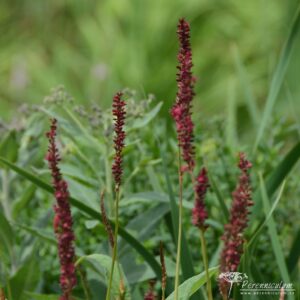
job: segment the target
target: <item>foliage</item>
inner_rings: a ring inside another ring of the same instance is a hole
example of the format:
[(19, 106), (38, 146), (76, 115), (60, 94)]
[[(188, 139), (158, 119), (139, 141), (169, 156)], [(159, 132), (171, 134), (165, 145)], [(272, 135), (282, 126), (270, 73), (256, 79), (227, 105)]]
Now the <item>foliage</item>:
[[(168, 11), (159, 1), (145, 1), (145, 5), (111, 1), (103, 1), (94, 5), (55, 1), (49, 7), (52, 18), (60, 11), (53, 25), (53, 33), (67, 20), (65, 40), (58, 36), (53, 40), (43, 37), (44, 45), (35, 42), (32, 47), (39, 51), (33, 56), (29, 43), (22, 48), (21, 66), (25, 56), (27, 81), (25, 85), (18, 87), (19, 64), (12, 70), (10, 64), (4, 64), (2, 73), (12, 76), (12, 87), (6, 87), (1, 80), (2, 100), (13, 99), (19, 104), (21, 94), (28, 104), (0, 125), (0, 167), (1, 181), (0, 230), (0, 288), (9, 300), (57, 299), (60, 292), (57, 244), (53, 230), (53, 211), (54, 199), (50, 173), (45, 159), (49, 118), (57, 118), (59, 126), (58, 144), (62, 159), (60, 165), (63, 176), (69, 185), (76, 243), (78, 285), (74, 291), (74, 299), (104, 299), (111, 262), (111, 251), (100, 213), (100, 192), (105, 190), (105, 206), (112, 228), (116, 225), (113, 220), (114, 193), (111, 169), (113, 158), (113, 119), (107, 100), (116, 86), (124, 85), (139, 86), (140, 81), (158, 96), (128, 89), (124, 90), (126, 101), (126, 145), (124, 151), (124, 175), (120, 195), (120, 222), (118, 246), (118, 261), (112, 284), (114, 293), (120, 289), (120, 273), (124, 279), (125, 299), (142, 300), (150, 280), (155, 280), (154, 290), (159, 294), (161, 289), (161, 270), (159, 260), (160, 241), (164, 243), (167, 278), (166, 299), (173, 299), (178, 227), (178, 196), (177, 143), (174, 130), (169, 121), (170, 100), (175, 94), (174, 60), (170, 53), (175, 55), (175, 41), (168, 40), (182, 6), (181, 1), (169, 1)], [(289, 63), (294, 59), (293, 49), (298, 46), (300, 12), (293, 1), (289, 2), (290, 10), (295, 10), (295, 17), (289, 30), (278, 29), (278, 34), (262, 36), (265, 45), (257, 47), (257, 36), (244, 34), (263, 25), (247, 15), (256, 4), (243, 4), (233, 1), (191, 1), (184, 11), (192, 18), (192, 42), (195, 55), (195, 73), (207, 77), (196, 87), (204, 89), (198, 94), (201, 101), (193, 108), (193, 119), (195, 123), (195, 166), (205, 165), (211, 186), (206, 197), (209, 229), (205, 232), (214, 299), (219, 297), (217, 277), (223, 227), (227, 221), (238, 174), (235, 167), (239, 150), (245, 152), (253, 165), (251, 176), (254, 204), (246, 233), (246, 242), (239, 271), (247, 274), (253, 282), (291, 282), (299, 290), (300, 229), (297, 220), (300, 208), (298, 199), (300, 174), (298, 161), (300, 157), (299, 125), (291, 114), (287, 119), (279, 109), (282, 97), (295, 102), (298, 89), (294, 87), (291, 74), (298, 74)], [(192, 225), (193, 183), (186, 179), (183, 182), (183, 231), (182, 235), (180, 299), (206, 299), (203, 286), (206, 282), (200, 248), (199, 231)], [(20, 30), (21, 23), (29, 19), (28, 28), (43, 24), (44, 11), (47, 5), (43, 2), (34, 5), (29, 1), (18, 8), (13, 0), (10, 6), (3, 2), (2, 20), (6, 25), (13, 20), (17, 24), (7, 35), (8, 39)], [(273, 0), (271, 13), (264, 20), (266, 29), (283, 18), (280, 9), (283, 4)], [(39, 99), (47, 88), (65, 81), (68, 90), (61, 86), (55, 87), (42, 103), (30, 104), (28, 99)], [(274, 57), (277, 44), (283, 45), (279, 59), (270, 59), (271, 75), (266, 70), (266, 56)], [(217, 102), (222, 112), (213, 116), (209, 112)], [(101, 100), (101, 105), (86, 103), (85, 98)], [(19, 36), (10, 47), (18, 49), (22, 40)], [(248, 20), (254, 22), (239, 30), (234, 28)], [(239, 286), (234, 287), (234, 299), (240, 299)], [(141, 11), (149, 9), (147, 14), (132, 13), (135, 6)], [(211, 32), (217, 18), (220, 33)], [(223, 72), (218, 73), (217, 66), (221, 56)], [(223, 97), (225, 89), (229, 90), (226, 104)], [(267, 99), (265, 107), (260, 107), (260, 99)], [(223, 41), (229, 50), (225, 55), (222, 46)], [(2, 53), (4, 58), (11, 50), (7, 48)], [(267, 75), (273, 79), (269, 89)], [(19, 22), (15, 20), (15, 16), (22, 16)], [(204, 39), (199, 44), (199, 34)], [(52, 68), (45, 68), (50, 61)], [(79, 32), (74, 39), (74, 30)]]
[[(111, 164), (113, 156), (112, 147), (111, 112), (94, 107), (77, 107), (74, 100), (70, 101), (65, 90), (59, 86), (43, 105), (34, 108), (24, 120), (20, 130), (7, 131), (4, 135), (1, 149), (10, 149), (1, 152), (2, 194), (3, 207), (8, 206), (1, 215), (1, 245), (1, 284), (6, 287), (7, 293), (14, 290), (17, 278), (33, 272), (40, 275), (22, 283), (24, 294), (13, 295), (14, 299), (28, 299), (34, 294), (52, 294), (60, 292), (57, 281), (59, 268), (52, 225), (54, 196), (43, 191), (51, 191), (49, 173), (44, 156), (46, 152), (46, 139), (44, 134), (47, 130), (49, 117), (55, 116), (59, 122), (59, 144), (62, 154), (62, 172), (70, 186), (71, 195), (74, 199), (72, 210), (75, 220), (76, 248), (77, 255), (81, 257), (88, 255), (109, 255), (109, 247), (106, 234), (100, 220), (99, 191), (105, 187), (108, 213), (111, 217), (112, 201)], [(141, 299), (147, 280), (155, 277), (160, 281), (158, 257), (159, 241), (163, 240), (167, 257), (168, 293), (173, 289), (171, 279), (174, 275), (175, 242), (170, 207), (176, 212), (176, 205), (169, 205), (169, 201), (177, 198), (172, 191), (176, 186), (176, 141), (170, 136), (165, 122), (158, 114), (161, 104), (151, 96), (145, 100), (138, 100), (136, 94), (127, 91), (129, 109), (127, 126), (128, 136), (125, 150), (124, 163), (125, 179), (120, 206), (121, 228), (128, 233), (121, 234), (120, 249), (120, 259), (128, 284), (132, 299)], [(222, 229), (226, 216), (221, 208), (230, 206), (230, 195), (235, 185), (236, 171), (232, 166), (236, 160), (236, 149), (250, 152), (251, 147), (230, 148), (224, 141), (225, 120), (221, 117), (207, 120), (203, 119), (202, 126), (197, 126), (196, 147), (197, 162), (202, 156), (215, 184), (209, 193), (207, 201), (210, 218), (208, 222), (212, 229), (207, 232), (208, 247), (212, 266), (217, 265)], [(258, 273), (266, 282), (279, 280), (281, 267), (277, 269), (277, 262), (272, 256), (277, 257), (276, 249), (281, 242), (283, 257), (291, 259), (288, 255), (299, 256), (292, 249), (295, 245), (298, 228), (295, 223), (297, 202), (294, 196), (298, 191), (297, 179), (300, 173), (296, 171), (286, 179), (286, 186), (267, 219), (271, 217), (277, 219), (277, 232), (263, 225), (255, 237), (256, 242), (249, 244), (247, 256), (252, 258), (244, 264), (245, 272), (256, 278), (256, 272), (247, 268), (254, 262)], [(297, 137), (296, 129), (283, 121), (278, 122), (274, 119), (270, 127), (271, 136), (258, 149), (256, 155), (252, 157), (254, 168), (252, 182), (257, 193), (254, 200), (258, 206), (266, 203), (266, 190), (270, 201), (278, 188), (291, 170), (300, 155), (299, 146), (288, 154), (284, 164), (279, 164)], [(195, 274), (203, 270), (200, 255), (198, 233), (191, 224), (192, 195), (189, 181), (185, 182), (184, 207), (185, 248), (190, 252)], [(105, 291), (105, 277), (98, 276), (94, 269), (84, 265), (88, 283), (93, 300), (100, 291)], [(248, 241), (257, 229), (258, 223), (265, 218), (255, 207), (248, 233)], [(293, 265), (289, 275), (292, 282), (296, 283), (300, 277)], [(274, 254), (268, 245), (276, 234), (277, 240)], [(84, 299), (83, 287), (78, 287), (73, 294)], [(258, 171), (267, 182), (266, 189), (259, 182)], [(138, 240), (143, 250), (138, 249), (128, 236)], [(30, 264), (34, 256), (39, 256), (39, 264)], [(12, 149), (18, 149), (17, 155), (11, 156)], [(286, 215), (290, 215), (289, 222), (283, 221)], [(186, 251), (183, 264), (187, 263)], [(151, 262), (153, 257), (157, 267)], [(214, 293), (218, 293), (216, 283)]]

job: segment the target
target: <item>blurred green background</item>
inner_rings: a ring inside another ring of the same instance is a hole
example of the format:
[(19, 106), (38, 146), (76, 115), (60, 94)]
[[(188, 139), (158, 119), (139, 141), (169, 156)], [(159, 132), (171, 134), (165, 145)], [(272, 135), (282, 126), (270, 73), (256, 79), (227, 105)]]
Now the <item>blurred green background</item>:
[[(227, 104), (227, 99), (234, 94), (239, 107), (242, 111), (248, 93), (259, 107), (263, 106), (269, 88), (271, 76), (276, 66), (280, 52), (286, 38), (299, 1), (293, 0), (254, 0), (250, 1), (232, 0), (104, 0), (100, 1), (54, 0), (50, 1), (24, 0), (0, 1), (0, 47), (0, 117), (6, 120), (15, 114), (16, 108), (25, 103), (40, 103), (53, 87), (63, 84), (79, 103), (96, 102), (104, 106), (110, 105), (113, 93), (120, 88), (129, 87), (146, 94), (151, 93), (169, 104), (164, 105), (163, 112), (168, 110), (176, 92), (175, 75), (177, 45), (176, 28), (178, 18), (185, 16), (191, 23), (194, 60), (194, 73), (198, 78), (196, 108), (209, 115), (224, 110)], [(300, 72), (300, 45), (299, 37), (292, 54), (285, 81), (276, 108), (281, 114), (294, 119), (296, 111), (300, 112), (300, 88), (298, 83)], [(242, 67), (248, 85), (246, 94), (238, 65)]]

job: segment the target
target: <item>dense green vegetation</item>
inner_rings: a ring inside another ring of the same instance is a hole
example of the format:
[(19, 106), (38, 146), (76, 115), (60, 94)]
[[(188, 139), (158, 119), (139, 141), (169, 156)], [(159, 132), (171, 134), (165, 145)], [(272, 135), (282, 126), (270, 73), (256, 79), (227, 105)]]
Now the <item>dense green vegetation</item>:
[[(263, 107), (272, 75), (278, 61), (279, 53), (288, 33), (290, 25), (298, 4), (298, 0), (282, 1), (278, 0), (242, 2), (238, 0), (222, 1), (192, 0), (187, 4), (185, 0), (167, 1), (126, 1), (122, 0), (102, 1), (38, 1), (31, 0), (23, 1), (12, 0), (0, 2), (1, 43), (0, 90), (1, 116), (7, 119), (15, 107), (30, 103), (39, 103), (52, 87), (62, 84), (70, 91), (78, 103), (96, 102), (108, 107), (113, 92), (123, 86), (133, 88), (142, 93), (154, 93), (158, 98), (171, 105), (176, 91), (174, 61), (176, 56), (177, 42), (174, 30), (178, 19), (183, 16), (188, 18), (192, 26), (192, 40), (194, 52), (195, 74), (199, 79), (196, 89), (197, 93), (197, 111), (208, 113), (223, 111), (230, 93), (230, 88), (234, 90), (239, 110), (243, 113), (245, 106), (245, 98), (252, 96), (258, 106)], [(297, 79), (300, 69), (298, 56), (300, 43), (296, 42), (285, 84), (276, 107), (293, 118), (293, 111), (299, 111), (296, 99), (300, 93)], [(238, 55), (245, 71), (248, 88), (244, 86), (244, 80), (236, 65), (236, 55)], [(295, 108), (291, 108), (291, 103), (287, 104), (288, 98), (286, 88), (290, 90)]]
[[(299, 42), (300, 14), (298, 1), (260, 1), (232, 1), (141, 1), (62, 2), (9, 1), (0, 3), (2, 30), (0, 93), (1, 114), (4, 120), (0, 127), (0, 156), (1, 188), (0, 223), (0, 286), (9, 300), (58, 299), (60, 294), (57, 243), (53, 229), (53, 210), (54, 200), (50, 174), (45, 157), (48, 145), (45, 135), (50, 126), (49, 117), (58, 119), (58, 144), (62, 159), (60, 165), (64, 178), (69, 184), (76, 242), (78, 284), (73, 293), (75, 299), (104, 299), (111, 263), (109, 242), (100, 214), (100, 191), (105, 190), (105, 203), (108, 216), (113, 219), (114, 196), (111, 169), (113, 157), (113, 121), (111, 113), (111, 100), (115, 90), (128, 86), (124, 91), (127, 104), (126, 145), (124, 152), (124, 175), (120, 205), (119, 260), (125, 281), (126, 299), (138, 300), (143, 298), (151, 279), (155, 279), (154, 289), (160, 296), (161, 282), (159, 256), (160, 240), (164, 245), (167, 274), (167, 296), (173, 291), (175, 274), (178, 202), (177, 140), (169, 112), (176, 93), (176, 24), (179, 17), (184, 16), (191, 21), (194, 73), (198, 77), (193, 113), (197, 170), (203, 163), (208, 170), (211, 185), (207, 197), (208, 220), (209, 228), (205, 233), (212, 279), (214, 299), (220, 299), (217, 278), (221, 239), (238, 177), (237, 154), (243, 150), (252, 163), (251, 177), (254, 204), (246, 234), (245, 251), (239, 271), (247, 274), (252, 282), (292, 282), (297, 292), (286, 299), (298, 299), (300, 292), (299, 257), (300, 253), (299, 202), (300, 125), (297, 115), (299, 108)], [(190, 279), (179, 299), (189, 299), (192, 290), (194, 299), (206, 299), (205, 282), (198, 230), (191, 224), (191, 211), (193, 207), (193, 185), (185, 177), (183, 200), (183, 243), (181, 283)], [(236, 285), (233, 299), (266, 299), (241, 296)], [(120, 280), (118, 272), (113, 279), (113, 291), (118, 292)], [(280, 295), (273, 295), (269, 299), (278, 299)], [(197, 278), (189, 279), (200, 272)]]

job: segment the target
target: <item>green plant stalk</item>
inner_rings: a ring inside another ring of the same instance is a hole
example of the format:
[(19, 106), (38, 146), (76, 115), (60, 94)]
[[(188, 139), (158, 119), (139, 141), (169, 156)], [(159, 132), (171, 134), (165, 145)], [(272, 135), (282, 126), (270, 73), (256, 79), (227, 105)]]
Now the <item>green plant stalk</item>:
[(209, 300), (213, 300), (212, 293), (212, 289), (211, 282), (209, 274), (209, 267), (208, 260), (206, 243), (204, 235), (204, 229), (200, 229), (200, 233), (201, 247), (202, 255), (205, 271), (206, 276), (206, 280), (207, 284), (206, 285), (208, 298)]
[(177, 249), (176, 262), (175, 283), (175, 290), (174, 292), (175, 296), (175, 300), (179, 300), (178, 299), (179, 279), (180, 267), (181, 247), (182, 235), (182, 221), (183, 207), (182, 203), (183, 183), (183, 178), (181, 168), (181, 158), (180, 147), (178, 147), (178, 165), (179, 185), (179, 202), (178, 231)]
[(4, 169), (3, 168), (2, 175), (2, 202), (5, 218), (6, 216), (7, 220), (11, 221), (11, 213), (9, 203), (9, 174), (8, 170)]
[(161, 300), (165, 300), (165, 289), (162, 289), (162, 296)]
[(117, 186), (116, 189), (115, 211), (115, 223), (114, 240), (114, 244), (112, 256), (112, 262), (109, 280), (106, 296), (106, 300), (110, 300), (111, 295), (111, 291), (113, 278), (114, 268), (117, 257), (117, 243), (119, 224), (119, 216), (118, 218), (119, 212), (119, 196), (120, 198), (119, 186)]
[[(105, 170), (106, 188), (106, 192), (109, 196), (108, 195), (109, 202), (108, 200), (109, 208), (109, 215), (112, 213), (113, 209), (113, 197), (111, 196), (112, 194), (112, 187), (111, 172), (111, 168), (110, 163), (108, 159), (105, 159), (104, 164), (105, 162)], [(108, 158), (110, 154), (109, 151), (110, 146), (109, 145), (107, 141), (106, 144), (106, 148), (105, 146), (106, 154), (106, 158)]]
[(85, 298), (86, 300), (90, 300), (91, 299), (90, 294), (90, 292), (87, 280), (85, 271), (83, 270), (81, 266), (77, 265), (77, 269), (82, 285), (84, 293)]

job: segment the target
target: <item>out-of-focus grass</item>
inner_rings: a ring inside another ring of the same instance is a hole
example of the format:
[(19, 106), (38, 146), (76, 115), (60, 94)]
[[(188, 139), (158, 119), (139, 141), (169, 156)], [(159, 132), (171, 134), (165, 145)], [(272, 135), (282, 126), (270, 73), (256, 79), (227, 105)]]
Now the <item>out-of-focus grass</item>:
[[(244, 83), (241, 79), (241, 72), (236, 68), (234, 49), (237, 49), (249, 82), (249, 87), (259, 108), (264, 103), (269, 87), (271, 75), (275, 68), (281, 46), (286, 38), (298, 1), (262, 0), (245, 1), (233, 0), (228, 1), (194, 0), (148, 0), (58, 1), (13, 0), (0, 2), (1, 37), (0, 42), (0, 116), (7, 118), (23, 103), (38, 103), (48, 93), (50, 88), (62, 83), (73, 94), (78, 102), (96, 101), (104, 105), (110, 103), (113, 92), (121, 87), (128, 86), (146, 92), (153, 92), (159, 98), (169, 103), (173, 100), (176, 90), (175, 82), (177, 41), (175, 29), (178, 18), (184, 16), (191, 22), (195, 72), (198, 78), (195, 110), (210, 113), (225, 109), (228, 86), (233, 86), (239, 110), (243, 111), (246, 104)], [(285, 84), (290, 92), (293, 105), (286, 105), (287, 93), (282, 91), (276, 108), (286, 112), (293, 119), (292, 110), (300, 110), (300, 102), (296, 100), (300, 93), (298, 81), (300, 70), (300, 41), (293, 52)], [(169, 105), (165, 105), (164, 110), (168, 109)]]

